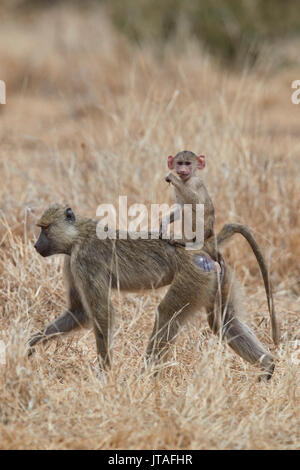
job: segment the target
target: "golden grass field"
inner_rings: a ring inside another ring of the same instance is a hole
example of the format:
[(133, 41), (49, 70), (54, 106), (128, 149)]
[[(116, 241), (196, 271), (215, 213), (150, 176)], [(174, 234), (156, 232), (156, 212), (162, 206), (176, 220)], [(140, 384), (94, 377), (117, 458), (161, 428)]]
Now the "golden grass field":
[[(291, 82), (299, 78), (299, 67), (278, 68), (271, 49), (265, 50), (254, 69), (237, 72), (222, 69), (191, 39), (187, 39), (186, 52), (176, 52), (176, 43), (157, 53), (148, 45), (135, 48), (113, 30), (103, 11), (79, 12), (65, 7), (18, 19), (7, 19), (0, 31), (0, 78), (7, 83), (7, 105), (0, 105), (0, 339), (6, 343), (6, 364), (0, 364), (0, 449), (294, 449), (300, 447), (300, 326), (299, 307), (300, 285), (300, 134), (299, 119), (300, 107), (291, 103)], [(128, 195), (128, 203), (172, 203), (173, 192), (164, 180), (167, 156), (184, 149), (206, 154), (205, 182), (215, 205), (217, 230), (227, 221), (245, 223), (252, 229), (264, 252), (270, 268), (282, 338), (277, 350), (272, 346), (267, 305), (262, 281), (254, 256), (245, 241), (237, 235), (225, 252), (225, 257), (236, 272), (244, 291), (243, 313), (246, 322), (278, 358), (273, 378), (269, 383), (257, 382), (258, 369), (245, 363), (210, 332), (203, 311), (183, 328), (158, 379), (138, 373), (154, 319), (156, 306), (167, 289), (143, 294), (113, 294), (117, 313), (115, 329), (113, 367), (103, 380), (98, 377), (94, 336), (91, 330), (82, 330), (40, 346), (32, 357), (26, 357), (27, 340), (32, 333), (59, 315), (65, 307), (61, 255), (44, 259), (35, 252), (33, 245), (37, 235), (36, 220), (51, 202), (65, 202), (82, 215), (95, 216), (97, 206), (103, 202), (117, 203), (119, 195)]]

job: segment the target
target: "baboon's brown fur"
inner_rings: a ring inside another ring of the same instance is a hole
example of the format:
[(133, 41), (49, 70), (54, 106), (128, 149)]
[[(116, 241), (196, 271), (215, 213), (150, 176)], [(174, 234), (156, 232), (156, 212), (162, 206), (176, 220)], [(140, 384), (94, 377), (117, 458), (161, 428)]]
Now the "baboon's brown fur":
[[(272, 356), (263, 346), (248, 327), (238, 319), (235, 299), (236, 287), (231, 276), (230, 270), (227, 266), (221, 288), (220, 303), (216, 301), (218, 290), (218, 276), (210, 257), (205, 251), (195, 252), (172, 246), (164, 240), (157, 239), (119, 240), (100, 240), (96, 233), (97, 221), (75, 216), (70, 208), (55, 204), (45, 211), (38, 224), (41, 228), (41, 234), (35, 246), (38, 252), (44, 256), (62, 253), (66, 254), (65, 271), (68, 288), (69, 305), (66, 311), (46, 328), (44, 332), (32, 338), (30, 346), (52, 335), (69, 331), (79, 325), (84, 324), (90, 319), (93, 324), (100, 363), (103, 367), (110, 365), (110, 333), (113, 321), (113, 309), (110, 299), (110, 288), (132, 291), (156, 288), (170, 284), (170, 288), (158, 307), (154, 327), (150, 337), (147, 349), (147, 360), (158, 360), (165, 352), (168, 344), (175, 336), (180, 325), (195, 312), (204, 307), (207, 313), (208, 322), (214, 333), (220, 334), (234, 351), (250, 363), (259, 365), (265, 370), (267, 379), (271, 377), (274, 369), (274, 361)], [(199, 268), (197, 261), (199, 256), (206, 257), (208, 271)], [(221, 323), (217, 318), (216, 302), (221, 310)]]

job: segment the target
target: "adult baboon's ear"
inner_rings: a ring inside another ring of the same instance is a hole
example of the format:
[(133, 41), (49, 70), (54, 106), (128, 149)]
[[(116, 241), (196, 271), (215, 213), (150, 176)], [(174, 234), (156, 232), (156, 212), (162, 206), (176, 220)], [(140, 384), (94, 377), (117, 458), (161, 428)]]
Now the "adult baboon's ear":
[(72, 209), (70, 207), (66, 209), (65, 213), (67, 220), (71, 222), (75, 222), (76, 218), (74, 213)]

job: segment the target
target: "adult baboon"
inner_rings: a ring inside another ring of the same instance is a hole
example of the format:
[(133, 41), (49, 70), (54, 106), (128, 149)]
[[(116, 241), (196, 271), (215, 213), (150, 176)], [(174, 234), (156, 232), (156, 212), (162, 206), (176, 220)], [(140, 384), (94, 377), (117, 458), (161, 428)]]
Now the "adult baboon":
[(221, 289), (221, 322), (216, 318), (215, 303), (218, 287), (218, 275), (215, 267), (215, 263), (205, 251), (188, 251), (181, 247), (175, 247), (163, 240), (157, 239), (100, 240), (96, 233), (97, 221), (76, 216), (71, 208), (56, 204), (47, 209), (37, 224), (41, 227), (40, 236), (34, 247), (43, 257), (61, 253), (68, 255), (65, 264), (65, 273), (67, 278), (69, 303), (68, 309), (57, 319), (48, 326), (44, 332), (33, 337), (30, 342), (30, 346), (52, 335), (69, 331), (81, 324), (85, 324), (90, 318), (94, 328), (98, 355), (101, 367), (110, 365), (110, 341), (109, 336), (113, 319), (113, 309), (110, 299), (110, 288), (132, 291), (156, 288), (170, 284), (169, 290), (159, 305), (153, 330), (150, 337), (147, 349), (147, 359), (158, 360), (166, 350), (168, 344), (175, 336), (180, 325), (196, 311), (204, 307), (207, 313), (209, 324), (214, 333), (220, 334), (234, 351), (250, 363), (259, 365), (265, 372), (266, 378), (270, 378), (274, 369), (274, 359), (258, 340), (250, 329), (237, 318), (235, 299), (236, 288), (232, 280), (230, 270), (226, 267)]

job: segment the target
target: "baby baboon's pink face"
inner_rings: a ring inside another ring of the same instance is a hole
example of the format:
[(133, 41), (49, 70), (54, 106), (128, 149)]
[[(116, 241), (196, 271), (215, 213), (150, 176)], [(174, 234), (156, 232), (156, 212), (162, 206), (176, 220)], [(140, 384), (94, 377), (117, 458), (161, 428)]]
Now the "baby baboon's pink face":
[(178, 175), (183, 181), (187, 181), (192, 175), (196, 167), (197, 167), (196, 162), (188, 161), (177, 161), (175, 165), (175, 170)]
[(205, 156), (201, 155), (197, 156), (197, 155), (191, 152), (187, 151), (179, 152), (175, 157), (171, 156), (168, 157), (168, 169), (175, 169), (177, 174), (183, 182), (188, 181), (194, 173), (196, 169), (203, 169), (205, 166)]

